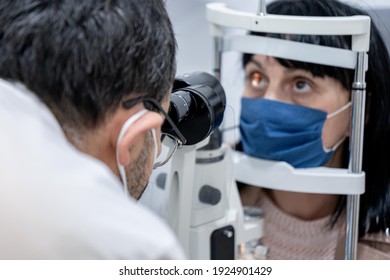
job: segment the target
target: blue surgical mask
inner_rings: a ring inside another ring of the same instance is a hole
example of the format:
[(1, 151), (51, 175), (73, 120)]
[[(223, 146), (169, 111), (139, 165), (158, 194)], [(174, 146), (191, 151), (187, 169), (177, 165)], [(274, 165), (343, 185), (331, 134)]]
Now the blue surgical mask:
[(341, 139), (335, 146), (330, 149), (324, 149), (322, 141), (322, 130), (326, 119), (335, 116), (348, 108), (351, 104), (350, 102), (331, 114), (327, 115), (327, 113), (323, 111), (302, 106), (265, 99), (242, 98), (241, 103), (240, 129), (243, 148), (244, 152), (251, 156), (263, 159), (279, 161), (284, 161), (296, 168), (317, 167), (321, 166), (328, 162), (334, 151), (343, 141), (345, 137)]

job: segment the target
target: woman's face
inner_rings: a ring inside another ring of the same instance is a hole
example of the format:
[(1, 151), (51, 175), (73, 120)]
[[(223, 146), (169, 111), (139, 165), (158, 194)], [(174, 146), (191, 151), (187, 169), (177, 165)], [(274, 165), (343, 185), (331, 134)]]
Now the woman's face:
[[(329, 114), (339, 109), (345, 105), (350, 101), (350, 94), (336, 79), (326, 76), (323, 78), (313, 76), (309, 71), (305, 71), (301, 69), (286, 68), (279, 64), (277, 60), (271, 57), (262, 55), (254, 55), (248, 64), (246, 65), (245, 72), (246, 81), (243, 96), (249, 98), (265, 98), (277, 101), (299, 105), (321, 110)], [(325, 148), (331, 148), (344, 137), (349, 136), (350, 118), (350, 107), (340, 113), (326, 120), (322, 134), (322, 140)]]

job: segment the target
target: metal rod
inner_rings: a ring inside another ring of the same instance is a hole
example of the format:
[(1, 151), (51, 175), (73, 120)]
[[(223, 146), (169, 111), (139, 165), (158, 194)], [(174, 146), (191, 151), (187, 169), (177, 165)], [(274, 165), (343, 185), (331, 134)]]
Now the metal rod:
[(347, 224), (346, 233), (345, 256), (345, 260), (357, 260), (357, 254), (358, 232), (359, 210), (360, 204), (360, 199), (359, 195), (349, 195), (347, 198)]
[(221, 37), (214, 37), (214, 70), (213, 68), (214, 76), (219, 80), (217, 81), (221, 81), (221, 76), (222, 58), (223, 40), (223, 38)]
[(257, 15), (263, 16), (267, 14), (266, 7), (266, 0), (259, 0)]
[[(350, 157), (349, 172), (354, 173), (362, 173), (363, 142), (364, 133), (365, 111), (366, 89), (365, 74), (367, 59), (365, 52), (359, 52), (357, 59), (358, 59), (355, 74), (355, 79), (352, 92), (352, 122), (350, 142)], [(346, 220), (347, 224), (346, 233), (345, 256), (345, 260), (353, 260), (357, 258), (357, 249), (358, 239), (359, 221), (360, 195), (349, 195), (347, 198), (347, 205)]]

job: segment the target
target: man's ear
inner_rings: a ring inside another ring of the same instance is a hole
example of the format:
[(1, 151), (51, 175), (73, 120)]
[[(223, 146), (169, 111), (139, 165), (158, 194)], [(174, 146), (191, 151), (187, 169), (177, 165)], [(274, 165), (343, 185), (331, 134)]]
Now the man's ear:
[[(129, 164), (130, 159), (130, 155), (129, 151), (131, 146), (135, 144), (139, 136), (152, 129), (153, 128), (160, 128), (164, 120), (160, 113), (153, 112), (149, 111), (144, 114), (137, 120), (133, 124), (128, 127), (119, 143), (117, 143), (118, 147), (117, 146), (118, 152), (118, 159), (120, 164), (125, 166)], [(115, 138), (118, 139), (119, 131)]]

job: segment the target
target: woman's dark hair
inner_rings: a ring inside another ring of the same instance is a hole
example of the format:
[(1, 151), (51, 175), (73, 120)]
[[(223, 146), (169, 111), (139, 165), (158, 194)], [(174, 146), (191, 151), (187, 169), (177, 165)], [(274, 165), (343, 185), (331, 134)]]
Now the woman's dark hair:
[[(384, 42), (375, 24), (371, 21), (370, 47), (368, 55), (368, 69), (366, 73), (367, 95), (366, 121), (364, 136), (363, 169), (366, 175), (365, 193), (360, 197), (359, 236), (369, 233), (383, 232), (390, 227), (390, 96), (390, 64), (389, 55)], [(341, 16), (368, 15), (368, 13), (335, 0), (281, 0), (271, 3), (267, 8), (267, 13), (272, 14), (306, 16)], [(329, 76), (340, 81), (344, 88), (350, 91), (352, 86), (354, 71), (341, 68), (308, 63), (283, 59), (277, 59), (281, 65), (290, 68), (304, 69), (319, 77)], [(298, 35), (263, 34), (253, 32), (252, 34), (284, 39), (288, 36), (289, 40), (341, 48), (351, 48), (351, 36), (320, 36)], [(346, 204), (345, 196), (341, 196), (337, 207), (330, 222), (334, 225), (344, 211)], [(244, 68), (250, 60), (253, 54), (243, 54), (243, 61)], [(348, 149), (345, 149), (344, 167), (348, 167)]]

